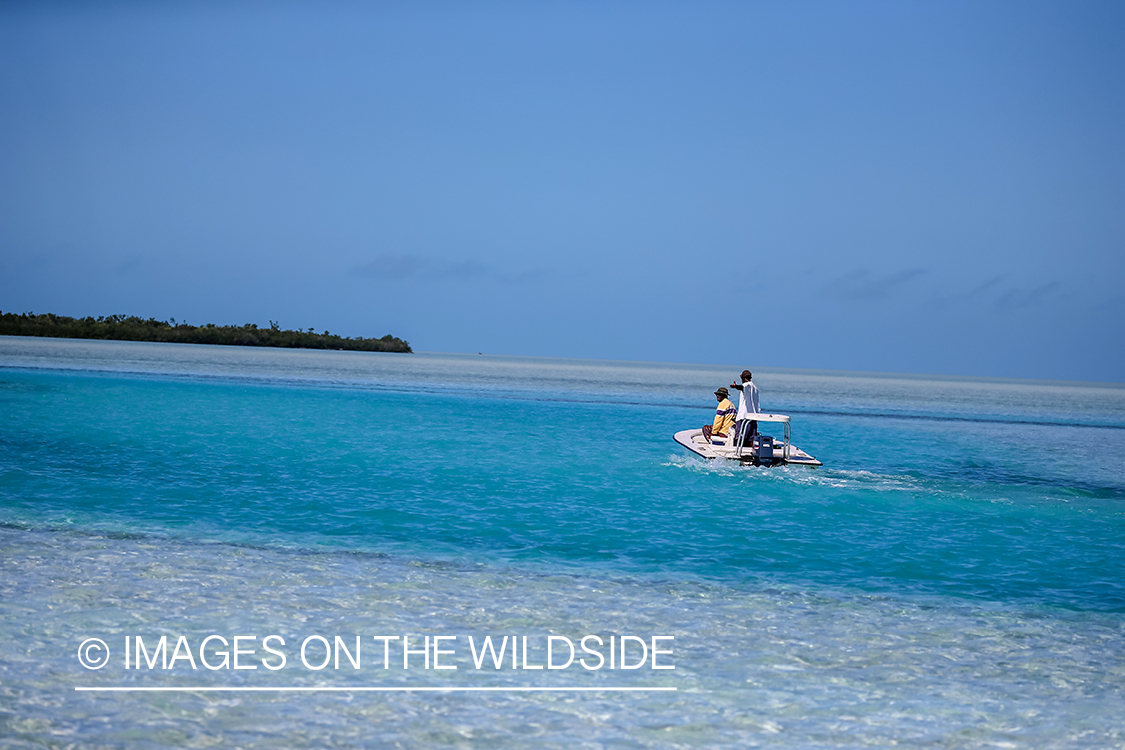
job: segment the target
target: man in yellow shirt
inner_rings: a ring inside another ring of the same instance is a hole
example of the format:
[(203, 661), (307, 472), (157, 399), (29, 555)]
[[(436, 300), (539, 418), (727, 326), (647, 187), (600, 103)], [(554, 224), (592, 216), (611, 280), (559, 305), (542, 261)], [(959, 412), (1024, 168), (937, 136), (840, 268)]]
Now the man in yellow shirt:
[(730, 430), (734, 423), (737, 411), (729, 399), (729, 390), (725, 387), (720, 387), (715, 393), (718, 403), (715, 417), (711, 425), (704, 425), (702, 429), (704, 438), (713, 444), (720, 445), (724, 444)]

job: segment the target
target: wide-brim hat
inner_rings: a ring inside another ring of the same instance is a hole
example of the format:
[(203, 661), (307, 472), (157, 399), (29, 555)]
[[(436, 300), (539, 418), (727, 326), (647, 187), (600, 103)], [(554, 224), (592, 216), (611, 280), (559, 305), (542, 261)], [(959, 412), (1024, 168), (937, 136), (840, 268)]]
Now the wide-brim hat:
[(715, 391), (715, 395), (721, 396), (725, 398), (729, 396), (729, 390), (725, 387), (720, 387)]

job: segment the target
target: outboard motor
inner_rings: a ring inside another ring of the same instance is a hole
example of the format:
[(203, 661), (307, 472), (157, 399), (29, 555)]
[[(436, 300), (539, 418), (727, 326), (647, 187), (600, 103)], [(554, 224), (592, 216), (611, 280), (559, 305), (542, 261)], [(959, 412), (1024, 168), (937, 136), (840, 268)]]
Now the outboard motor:
[(775, 446), (775, 442), (773, 438), (767, 435), (755, 434), (751, 439), (748, 445), (749, 450), (743, 454), (743, 462), (748, 461), (756, 466), (772, 466), (780, 462), (775, 456), (774, 452)]
[(755, 440), (754, 451), (755, 456), (760, 460), (765, 459), (771, 463), (774, 455), (774, 446), (773, 437), (761, 435)]

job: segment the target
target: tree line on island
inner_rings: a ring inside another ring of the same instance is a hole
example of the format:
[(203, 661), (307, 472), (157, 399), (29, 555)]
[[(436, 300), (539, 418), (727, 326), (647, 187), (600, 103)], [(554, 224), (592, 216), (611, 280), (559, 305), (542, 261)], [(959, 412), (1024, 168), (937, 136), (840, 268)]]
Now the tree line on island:
[(0, 313), (0, 335), (26, 336), (225, 345), (411, 353), (408, 342), (388, 334), (380, 338), (344, 337), (327, 332), (317, 333), (311, 327), (307, 330), (282, 330), (276, 322), (270, 321), (270, 328), (259, 328), (255, 323), (238, 326), (218, 326), (211, 324), (196, 326), (176, 322), (174, 318), (164, 321), (122, 315), (76, 318), (52, 314), (16, 313)]

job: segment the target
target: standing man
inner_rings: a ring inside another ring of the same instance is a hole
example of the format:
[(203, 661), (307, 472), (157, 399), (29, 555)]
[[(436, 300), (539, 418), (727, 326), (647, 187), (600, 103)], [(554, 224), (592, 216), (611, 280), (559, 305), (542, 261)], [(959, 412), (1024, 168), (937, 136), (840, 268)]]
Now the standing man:
[(758, 390), (756, 385), (752, 383), (752, 373), (748, 370), (744, 370), (740, 376), (741, 384), (732, 383), (731, 387), (740, 391), (740, 400), (735, 425), (735, 434), (744, 441), (756, 434), (757, 430), (757, 422), (750, 415), (760, 413)]
[(721, 386), (715, 393), (718, 403), (715, 416), (712, 424), (703, 426), (702, 431), (704, 438), (715, 445), (723, 445), (735, 420), (736, 411), (733, 405), (729, 400), (729, 392), (727, 388)]

